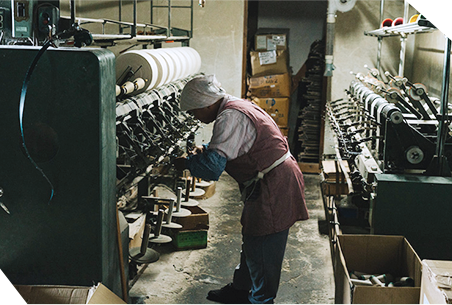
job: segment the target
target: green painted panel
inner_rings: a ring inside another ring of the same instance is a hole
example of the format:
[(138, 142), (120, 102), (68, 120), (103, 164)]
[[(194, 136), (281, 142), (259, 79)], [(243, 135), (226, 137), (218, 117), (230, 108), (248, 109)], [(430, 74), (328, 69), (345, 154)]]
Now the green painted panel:
[(113, 53), (102, 49), (52, 49), (44, 53), (33, 74), (28, 89), (23, 118), (26, 143), (33, 156), (55, 187), (55, 196), (49, 204), (50, 187), (39, 171), (35, 169), (24, 153), (21, 144), (19, 120), (19, 100), (23, 79), (30, 64), (37, 53), (38, 48), (2, 47), (0, 51), (0, 82), (2, 89), (0, 96), (0, 186), (5, 192), (1, 200), (9, 209), (11, 216), (0, 210), (0, 267), (14, 284), (26, 284), (92, 285), (97, 282), (102, 282), (113, 290), (118, 291), (118, 256), (116, 248), (115, 183), (115, 65)]
[(452, 259), (452, 236), (450, 226), (450, 215), (452, 215), (452, 178), (414, 175), (404, 175), (378, 174), (376, 178), (377, 186), (376, 197), (371, 204), (372, 210), (372, 225), (374, 234), (402, 235), (406, 237), (415, 250), (422, 259)]

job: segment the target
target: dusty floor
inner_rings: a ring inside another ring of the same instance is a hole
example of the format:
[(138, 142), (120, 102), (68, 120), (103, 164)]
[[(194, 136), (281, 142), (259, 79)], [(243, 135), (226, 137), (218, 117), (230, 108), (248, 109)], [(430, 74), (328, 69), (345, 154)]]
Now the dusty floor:
[[(142, 267), (141, 274), (130, 290), (131, 303), (160, 304), (204, 304), (215, 303), (206, 299), (207, 291), (220, 288), (232, 280), (233, 271), (239, 260), (239, 254), (241, 243), (241, 226), (239, 222), (242, 206), (239, 200), (239, 191), (236, 183), (228, 174), (223, 174), (217, 183), (215, 195), (208, 199), (200, 201), (200, 206), (209, 213), (210, 227), (208, 233), (208, 244), (205, 249), (176, 251), (169, 244), (153, 248), (162, 254), (157, 262)], [(330, 254), (328, 237), (319, 233), (318, 221), (324, 220), (323, 204), (321, 198), (318, 174), (305, 174), (306, 192), (306, 198), (310, 215), (310, 220), (296, 223), (290, 230), (289, 238), (283, 266), (280, 288), (275, 303), (286, 304), (317, 304), (334, 303), (334, 280)]]

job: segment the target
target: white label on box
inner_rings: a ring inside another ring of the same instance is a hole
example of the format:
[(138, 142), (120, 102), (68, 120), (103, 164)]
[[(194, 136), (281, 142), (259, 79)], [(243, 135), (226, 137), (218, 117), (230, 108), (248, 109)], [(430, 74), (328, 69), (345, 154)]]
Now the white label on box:
[(266, 49), (267, 41), (267, 40), (266, 36), (265, 36), (260, 35), (256, 36), (256, 50), (265, 49)]
[(276, 50), (276, 46), (277, 46), (274, 41), (273, 39), (267, 39), (267, 44), (266, 48), (268, 51), (275, 50)]
[(276, 51), (272, 50), (274, 51), (260, 52), (259, 53), (259, 57), (260, 65), (264, 65), (275, 64), (277, 61)]
[(286, 39), (285, 35), (273, 35), (272, 38), (273, 44), (275, 44), (275, 46), (285, 46), (286, 44)]

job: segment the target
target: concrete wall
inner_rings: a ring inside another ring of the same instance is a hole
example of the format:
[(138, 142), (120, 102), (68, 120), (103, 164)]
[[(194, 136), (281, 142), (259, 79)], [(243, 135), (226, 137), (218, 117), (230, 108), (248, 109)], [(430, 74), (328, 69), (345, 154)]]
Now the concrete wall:
[[(335, 68), (331, 82), (330, 100), (342, 98), (344, 89), (348, 88), (350, 82), (354, 77), (349, 71), (367, 73), (364, 65), (374, 68), (377, 61), (378, 38), (364, 35), (364, 31), (379, 29), (380, 11), (380, 1), (368, 0), (356, 1), (355, 7), (350, 11), (345, 13), (337, 12), (334, 51), (334, 62)], [(404, 76), (414, 83), (420, 82), (427, 86), (429, 94), (436, 97), (440, 96), (444, 55), (444, 35), (439, 31), (432, 33), (427, 33), (408, 36), (407, 41)], [(398, 75), (398, 70), (400, 54), (400, 39), (396, 37), (383, 38), (382, 46), (381, 67), (381, 73), (388, 71), (394, 75)], [(404, 9), (404, 0), (386, 0), (383, 17), (393, 19), (397, 17), (403, 17)], [(417, 12), (410, 6), (409, 17)]]
[[(364, 1), (357, 1), (354, 7), (351, 11), (343, 13), (337, 12), (334, 48), (334, 64), (335, 68), (331, 82), (331, 100), (335, 100), (343, 97), (344, 89), (348, 88), (350, 81), (354, 79), (354, 75), (349, 74), (351, 71), (355, 73), (359, 72), (367, 74), (367, 69), (363, 67), (366, 65), (372, 68), (376, 66), (377, 60), (378, 39), (374, 37), (364, 35), (364, 31), (369, 31), (379, 28), (380, 13), (380, 1), (366, 0)], [(381, 71), (388, 71), (392, 74), (397, 74), (399, 53), (400, 49), (400, 41), (398, 37), (383, 38), (381, 62)], [(386, 1), (384, 13), (384, 18), (389, 18), (393, 19), (403, 15), (403, 1)]]
[[(441, 95), (443, 74), (444, 62), (445, 37), (443, 33), (439, 31), (435, 31), (433, 34), (427, 34), (417, 35), (415, 41), (415, 46), (412, 61), (412, 78), (414, 82), (419, 82), (424, 84), (427, 86), (429, 94), (439, 98)], [(452, 86), (449, 86), (449, 92), (452, 92)], [(449, 102), (452, 98), (452, 94), (449, 94)]]
[[(202, 59), (201, 73), (215, 74), (229, 94), (241, 96), (242, 58), (244, 23), (244, 0), (207, 0), (204, 9), (198, 5), (198, 1), (194, 1), (193, 20), (193, 36), (189, 45), (198, 51)], [(104, 18), (119, 20), (119, 13), (118, 0), (76, 0), (77, 17), (96, 18)], [(180, 8), (172, 8), (171, 26), (190, 30), (190, 9)], [(138, 2), (137, 17), (139, 23), (150, 23), (150, 0), (142, 0)], [(168, 20), (168, 10), (164, 8), (154, 8), (154, 24), (167, 26)], [(122, 20), (132, 22), (133, 2), (129, 0), (123, 0), (122, 15)], [(61, 0), (62, 15), (69, 15), (69, 0)], [(172, 6), (190, 6), (190, 0), (171, 0)], [(93, 32), (101, 33), (101, 28), (98, 24), (85, 27)], [(118, 33), (118, 25), (106, 27), (106, 33)], [(109, 48), (116, 54), (128, 47), (124, 46)], [(164, 44), (164, 47), (177, 47), (181, 44), (176, 42), (171, 44)], [(167, 5), (168, 1), (154, 1), (154, 5)], [(133, 49), (141, 49), (140, 45)]]

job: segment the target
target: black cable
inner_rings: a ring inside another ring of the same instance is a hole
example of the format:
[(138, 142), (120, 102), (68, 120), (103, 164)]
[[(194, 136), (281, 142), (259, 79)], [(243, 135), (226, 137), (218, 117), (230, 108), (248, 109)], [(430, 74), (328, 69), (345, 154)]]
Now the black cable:
[(49, 179), (45, 174), (42, 169), (38, 166), (31, 156), (26, 145), (25, 140), (23, 125), (23, 116), (26, 96), (29, 83), (33, 72), (39, 60), (48, 48), (52, 45), (52, 41), (49, 39), (42, 47), (39, 51), (30, 65), (25, 76), (22, 87), (21, 91), (19, 109), (19, 116), (20, 128), (22, 140), (22, 145), (26, 153), (27, 157), (34, 166), (42, 175), (47, 181), (51, 188), (51, 194), (48, 203), (49, 205), (54, 196), (55, 190), (53, 185)]

